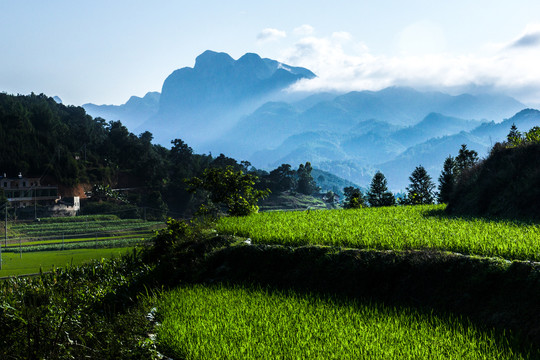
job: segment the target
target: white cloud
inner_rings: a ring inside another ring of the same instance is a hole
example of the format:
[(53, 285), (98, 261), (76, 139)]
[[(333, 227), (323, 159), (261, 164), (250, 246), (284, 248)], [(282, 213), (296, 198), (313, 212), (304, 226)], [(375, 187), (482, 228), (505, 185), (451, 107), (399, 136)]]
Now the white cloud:
[(264, 28), (257, 36), (257, 40), (263, 42), (272, 41), (276, 41), (283, 38), (286, 38), (287, 35), (285, 31), (280, 30), (272, 28)]
[(344, 41), (349, 41), (353, 39), (352, 35), (348, 32), (342, 31), (338, 31), (340, 32), (333, 32), (332, 34), (332, 38), (337, 40)]
[(512, 48), (524, 48), (533, 47), (540, 48), (540, 24), (529, 24), (521, 35), (512, 41), (507, 47)]
[[(536, 50), (529, 48), (525, 49), (505, 47), (501, 50), (478, 54), (457, 55), (444, 52), (426, 52), (408, 53), (397, 56), (374, 55), (365, 45), (346, 33), (335, 33), (330, 36), (324, 37), (307, 36), (302, 38), (282, 53), (283, 60), (291, 65), (307, 67), (318, 75), (316, 79), (300, 81), (291, 90), (311, 91), (328, 90), (348, 91), (357, 90), (377, 90), (390, 86), (410, 86), (420, 88), (430, 88), (455, 92), (479, 89), (503, 92), (529, 103), (540, 103), (540, 46)], [(526, 34), (535, 34), (530, 31)]]
[(435, 53), (439, 53), (445, 50), (446, 42), (444, 33), (441, 27), (430, 21), (425, 20), (413, 23), (404, 28), (398, 35), (398, 45), (403, 55), (404, 54)]
[(293, 33), (298, 36), (305, 36), (310, 35), (314, 33), (314, 29), (311, 25), (305, 24), (298, 27), (293, 30)]

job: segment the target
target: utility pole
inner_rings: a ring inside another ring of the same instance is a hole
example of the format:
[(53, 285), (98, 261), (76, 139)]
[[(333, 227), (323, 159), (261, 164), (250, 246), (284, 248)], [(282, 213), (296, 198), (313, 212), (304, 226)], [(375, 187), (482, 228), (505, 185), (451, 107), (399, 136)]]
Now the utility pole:
[(8, 204), (6, 201), (5, 208), (5, 245), (7, 248), (7, 220), (8, 216), (7, 214), (8, 210), (7, 207), (8, 209)]
[[(4, 204), (5, 208), (5, 239), (7, 245), (7, 206), (8, 202), (7, 202)], [(0, 270), (2, 270), (2, 255), (1, 242), (0, 245)]]
[(37, 220), (37, 201), (36, 194), (36, 190), (34, 187), (33, 191), (34, 197), (34, 220)]

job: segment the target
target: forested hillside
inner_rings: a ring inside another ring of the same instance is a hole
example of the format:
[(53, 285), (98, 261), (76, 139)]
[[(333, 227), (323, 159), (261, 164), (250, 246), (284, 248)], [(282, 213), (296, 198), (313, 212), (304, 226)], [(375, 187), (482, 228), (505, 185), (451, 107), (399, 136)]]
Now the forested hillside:
[[(104, 206), (101, 211), (121, 210), (117, 206), (143, 207), (157, 210), (161, 214), (171, 211), (178, 215), (190, 215), (204, 200), (205, 194), (192, 194), (187, 191), (185, 180), (201, 175), (206, 168), (226, 168), (230, 166), (236, 171), (250, 172), (259, 178), (258, 188), (270, 188), (276, 193), (282, 191), (298, 191), (308, 195), (318, 189), (311, 174), (311, 165), (306, 168), (310, 183), (309, 189), (302, 185), (302, 163), (298, 172), (288, 164), (287, 180), (291, 183), (283, 189), (281, 176), (276, 176), (279, 172), (265, 172), (252, 168), (250, 162), (240, 162), (222, 154), (218, 156), (194, 154), (192, 148), (180, 139), (171, 139), (171, 149), (152, 144), (153, 135), (147, 131), (137, 135), (130, 133), (120, 121), (107, 122), (101, 118), (91, 118), (83, 108), (59, 104), (52, 98), (45, 95), (12, 96), (2, 93), (0, 97), (0, 173), (13, 177), (20, 173), (29, 177), (40, 177), (65, 187), (87, 184), (94, 187), (94, 199), (112, 201), (117, 207)], [(341, 192), (341, 179), (324, 172), (317, 172), (317, 179), (326, 190), (337, 186), (336, 191)], [(119, 197), (109, 190), (114, 187), (130, 189), (129, 196)], [(92, 212), (100, 211), (100, 207), (92, 206)]]
[(537, 126), (521, 134), (514, 125), (507, 137), (507, 141), (495, 144), (487, 158), (466, 171), (458, 178), (447, 208), (449, 212), (461, 214), (533, 219), (540, 219), (540, 147), (540, 127)]
[[(171, 150), (151, 143), (153, 137), (151, 133), (145, 132), (137, 136), (131, 133), (119, 122), (107, 122), (100, 118), (92, 119), (82, 107), (65, 106), (44, 95), (14, 96), (0, 93), (0, 171), (8, 176), (15, 176), (20, 172), (25, 176), (46, 178), (65, 186), (73, 186), (81, 183), (110, 185), (120, 187), (132, 187), (143, 189), (128, 201), (134, 205), (164, 208), (164, 197), (171, 201), (187, 200), (190, 196), (184, 189), (183, 179), (197, 174), (205, 167), (209, 165), (212, 159), (210, 155), (194, 155), (189, 147), (180, 140), (175, 140)], [(177, 210), (183, 210), (186, 201), (182, 201), (182, 206), (178, 206)]]

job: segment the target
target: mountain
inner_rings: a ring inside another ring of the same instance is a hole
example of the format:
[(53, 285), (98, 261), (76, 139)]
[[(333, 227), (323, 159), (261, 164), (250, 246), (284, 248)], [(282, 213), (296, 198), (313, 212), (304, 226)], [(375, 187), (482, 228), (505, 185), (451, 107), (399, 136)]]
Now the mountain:
[(159, 106), (160, 92), (148, 92), (143, 98), (135, 96), (132, 96), (124, 105), (97, 105), (89, 103), (82, 105), (88, 114), (94, 117), (100, 117), (105, 119), (114, 121), (121, 120), (124, 126), (133, 129), (138, 127), (149, 118), (153, 116), (157, 113)]
[[(513, 98), (497, 95), (484, 95), (480, 96), (464, 95), (454, 96), (438, 92), (420, 92), (410, 88), (392, 87), (375, 92), (371, 91), (351, 92), (341, 95), (326, 93), (309, 96), (303, 101), (273, 103), (265, 104), (238, 122), (218, 140), (209, 144), (208, 148), (215, 152), (231, 153), (238, 157), (252, 161), (264, 167), (274, 164), (287, 155), (280, 143), (292, 136), (309, 132), (325, 132), (343, 135), (338, 146), (347, 154), (346, 158), (370, 158), (372, 163), (383, 162), (409, 147), (435, 137), (450, 135), (471, 130), (481, 124), (483, 119), (496, 114), (492, 119), (502, 120), (504, 116), (511, 115), (526, 107)], [(308, 152), (310, 148), (318, 151), (313, 157), (320, 158), (320, 152), (327, 152), (328, 146), (313, 143), (309, 146), (303, 141), (302, 148), (294, 151), (298, 154)], [(265, 158), (270, 161), (261, 162)], [(339, 151), (332, 151), (337, 155)], [(262, 156), (265, 151), (268, 155)]]
[(376, 92), (370, 91), (352, 92), (336, 97), (334, 101), (354, 117), (361, 120), (375, 119), (398, 125), (407, 126), (413, 125), (430, 113), (434, 112), (456, 117), (468, 119), (490, 119), (501, 120), (524, 108), (523, 104), (510, 97), (499, 95), (482, 95), (476, 96), (465, 94), (454, 96), (438, 92), (420, 92), (411, 88), (403, 87), (391, 87)]
[(491, 144), (496, 141), (500, 141), (505, 139), (512, 124), (516, 125), (520, 131), (524, 132), (535, 126), (540, 126), (540, 111), (533, 109), (524, 109), (513, 116), (498, 123), (493, 122), (485, 123), (471, 131), (472, 134), (483, 139), (490, 142)]
[(408, 179), (415, 167), (422, 165), (428, 172), (434, 182), (437, 183), (444, 160), (449, 156), (456, 156), (462, 144), (466, 144), (468, 149), (477, 151), (481, 156), (485, 156), (489, 148), (489, 144), (485, 143), (479, 138), (467, 132), (463, 131), (458, 134), (431, 139), (422, 143), (414, 145), (391, 160), (381, 164), (373, 166), (385, 174), (388, 181), (388, 186), (395, 191), (398, 190), (404, 190), (409, 183)]
[(185, 67), (174, 71), (164, 81), (161, 92), (149, 92), (142, 98), (133, 96), (123, 105), (97, 105), (89, 103), (82, 105), (90, 115), (108, 120), (119, 120), (132, 131), (139, 132), (149, 131), (153, 133), (155, 142), (168, 146), (173, 139), (180, 138), (194, 147), (207, 151), (213, 150), (204, 146), (209, 139), (216, 140), (242, 117), (251, 113), (260, 106), (272, 99), (282, 97), (282, 91), (300, 79), (310, 79), (316, 76), (308, 69), (288, 65), (271, 59), (263, 58), (253, 53), (247, 53), (235, 61), (229, 54), (207, 50), (196, 58), (194, 67)]
[(149, 93), (143, 98), (132, 97), (126, 104), (118, 106), (96, 106), (88, 103), (84, 106), (92, 115), (120, 121), (138, 133), (149, 131), (153, 133), (155, 142), (168, 146), (172, 139), (179, 138), (199, 152), (223, 153), (241, 160), (247, 160), (257, 167), (268, 170), (287, 162), (294, 166), (309, 161), (315, 166), (338, 175), (363, 186), (368, 182), (376, 169), (388, 170), (389, 184), (393, 189), (402, 189), (406, 184), (410, 171), (420, 164), (429, 164), (431, 173), (436, 176), (445, 157), (458, 151), (461, 140), (484, 156), (489, 146), (499, 140), (503, 140), (513, 121), (520, 129), (527, 130), (537, 119), (536, 109), (521, 111), (525, 106), (509, 96), (488, 94), (473, 95), (467, 94), (451, 95), (435, 91), (422, 92), (408, 87), (392, 87), (376, 91), (354, 91), (346, 93), (292, 93), (283, 91), (299, 80), (308, 81), (316, 76), (310, 70), (285, 64), (249, 52), (236, 60), (226, 53), (207, 51), (197, 57), (193, 67), (184, 67), (173, 72), (164, 81), (161, 93)]
[(202, 147), (207, 140), (219, 138), (227, 130), (237, 122), (242, 115), (249, 114), (284, 89), (301, 79), (310, 79), (316, 76), (310, 71), (303, 68), (290, 66), (271, 59), (262, 59), (258, 54), (248, 53), (236, 60), (225, 53), (207, 51), (197, 57), (194, 68), (186, 67), (175, 71), (167, 77), (163, 85), (157, 114), (144, 123), (140, 128), (153, 132), (158, 141), (179, 137), (196, 147)]
[(477, 120), (466, 120), (454, 117), (450, 117), (437, 113), (429, 113), (421, 122), (393, 133), (392, 138), (407, 147), (429, 140), (431, 138), (445, 136), (455, 134), (464, 131), (470, 131), (482, 124), (482, 122)]

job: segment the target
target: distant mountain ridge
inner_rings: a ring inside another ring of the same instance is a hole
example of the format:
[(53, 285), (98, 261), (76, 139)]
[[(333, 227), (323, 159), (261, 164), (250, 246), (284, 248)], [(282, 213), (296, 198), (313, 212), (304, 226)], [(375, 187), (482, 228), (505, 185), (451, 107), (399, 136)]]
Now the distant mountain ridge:
[(121, 120), (124, 125), (131, 129), (139, 127), (143, 123), (149, 118), (153, 116), (157, 113), (159, 106), (160, 92), (148, 92), (143, 98), (135, 96), (132, 96), (124, 105), (97, 105), (89, 103), (83, 105), (83, 108), (94, 117), (99, 117), (114, 121)]
[(451, 95), (435, 91), (422, 92), (408, 87), (392, 87), (376, 91), (354, 91), (347, 93), (313, 93), (300, 96), (283, 91), (299, 80), (308, 81), (316, 76), (310, 70), (285, 64), (249, 52), (237, 60), (225, 53), (207, 51), (198, 56), (193, 67), (185, 67), (172, 72), (164, 82), (161, 93), (149, 93), (143, 98), (131, 98), (125, 105), (107, 106), (84, 105), (90, 114), (112, 120), (120, 119), (125, 124), (134, 124), (135, 132), (151, 131), (154, 135), (154, 141), (166, 146), (175, 138), (182, 139), (199, 152), (223, 153), (241, 160), (248, 160), (259, 168), (270, 169), (285, 163), (293, 165), (310, 161), (313, 165), (364, 186), (377, 168), (387, 172), (391, 189), (404, 189), (413, 165), (425, 164), (435, 178), (445, 156), (456, 153), (462, 140), (483, 155), (496, 140), (502, 140), (511, 126), (508, 122), (512, 116), (525, 127), (536, 122), (537, 116), (534, 112), (517, 113), (526, 106), (509, 96), (489, 94), (472, 95), (468, 94)]
[(210, 138), (219, 136), (237, 121), (240, 116), (251, 112), (280, 92), (299, 80), (315, 78), (315, 74), (304, 68), (291, 66), (271, 59), (264, 59), (253, 53), (247, 53), (235, 61), (229, 54), (207, 50), (196, 58), (194, 68), (186, 67), (176, 70), (165, 79), (161, 93), (149, 93), (143, 98), (132, 97), (127, 103), (119, 106), (87, 104), (83, 105), (89, 114), (112, 120), (120, 120), (136, 132), (151, 131), (157, 142), (166, 145), (174, 138), (181, 138), (196, 148)]

